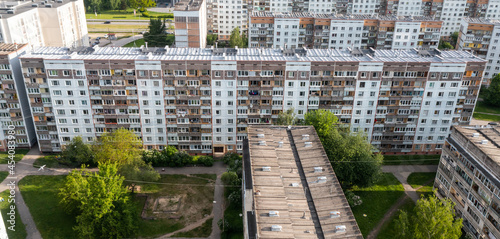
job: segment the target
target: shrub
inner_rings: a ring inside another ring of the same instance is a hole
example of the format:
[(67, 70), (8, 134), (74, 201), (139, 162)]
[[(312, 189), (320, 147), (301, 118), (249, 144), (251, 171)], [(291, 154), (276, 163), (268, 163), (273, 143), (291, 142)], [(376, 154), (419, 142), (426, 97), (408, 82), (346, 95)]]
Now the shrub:
[(150, 14), (147, 12), (142, 12), (142, 16), (145, 17), (150, 18)]
[(214, 162), (214, 161), (213, 157), (209, 156), (202, 156), (200, 157), (199, 157), (197, 162), (195, 163), (197, 164), (209, 167), (213, 166)]

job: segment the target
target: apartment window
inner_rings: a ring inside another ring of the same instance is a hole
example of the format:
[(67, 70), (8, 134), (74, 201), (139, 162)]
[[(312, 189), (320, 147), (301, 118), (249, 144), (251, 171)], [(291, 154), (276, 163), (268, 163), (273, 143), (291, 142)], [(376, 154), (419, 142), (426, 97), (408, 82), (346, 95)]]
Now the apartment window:
[(49, 70), (49, 76), (57, 76), (58, 75), (57, 70)]

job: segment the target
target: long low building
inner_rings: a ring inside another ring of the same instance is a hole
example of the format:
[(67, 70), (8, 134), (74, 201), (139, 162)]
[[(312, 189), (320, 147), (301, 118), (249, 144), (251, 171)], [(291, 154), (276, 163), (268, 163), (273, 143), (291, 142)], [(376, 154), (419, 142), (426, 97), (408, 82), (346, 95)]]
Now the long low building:
[(281, 112), (293, 108), (299, 119), (309, 110), (325, 109), (334, 112), (343, 123), (350, 123), (353, 131), (364, 131), (374, 146), (387, 153), (439, 153), (452, 125), (469, 123), (478, 93), (485, 65), (485, 61), (467, 52), (460, 51), (418, 50), (401, 51), (381, 50), (340, 50), (300, 49), (290, 50), (268, 49), (128, 48), (86, 48), (76, 49), (43, 47), (21, 56), (23, 74), (41, 152), (57, 152), (75, 136), (82, 136), (87, 143), (104, 133), (123, 127), (133, 130), (143, 139), (145, 147), (161, 149), (170, 144), (194, 154), (220, 154), (230, 151), (241, 152), (249, 124), (272, 124)]
[(244, 196), (244, 238), (363, 238), (352, 212), (316, 132), (312, 126), (287, 127), (279, 126), (249, 126), (248, 131), (248, 138), (245, 142), (243, 174)]
[(463, 126), (459, 127), (453, 127), (452, 132), (446, 142), (439, 165), (434, 185), (437, 190), (437, 195), (442, 198), (446, 197), (451, 199), (456, 204), (455, 209), (458, 216), (463, 218), (464, 229), (471, 238), (500, 238), (500, 127), (496, 126)]

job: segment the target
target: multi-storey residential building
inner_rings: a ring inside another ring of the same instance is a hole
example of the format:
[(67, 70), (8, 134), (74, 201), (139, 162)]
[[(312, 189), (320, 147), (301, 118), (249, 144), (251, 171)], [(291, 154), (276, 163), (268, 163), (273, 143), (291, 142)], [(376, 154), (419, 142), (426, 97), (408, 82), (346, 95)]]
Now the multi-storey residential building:
[(236, 1), (232, 0), (213, 0), (211, 3), (211, 17), (213, 17), (212, 29), (210, 29), (212, 32), (218, 34), (219, 40), (228, 41), (230, 37), (232, 30), (238, 27), (242, 34), (246, 34), (247, 30), (248, 22), (248, 0), (240, 0)]
[(1, 7), (0, 12), (1, 17), (0, 22), (0, 42), (9, 43), (28, 43), (31, 47), (50, 46), (59, 46), (72, 47), (89, 46), (89, 41), (83, 0), (59, 0), (50, 2), (44, 1), (14, 1), (10, 2), (4, 1), (0, 2)]
[(463, 218), (463, 229), (473, 238), (500, 238), (500, 131), (500, 127), (480, 126), (469, 126), (465, 127), (453, 127), (450, 136), (446, 141), (438, 168), (434, 186), (437, 190), (437, 195), (441, 198), (449, 198), (456, 204), (455, 208), (457, 215)]
[(176, 4), (174, 11), (175, 27), (175, 41), (176, 47), (204, 48), (206, 47), (207, 31), (207, 9), (205, 0), (186, 0), (180, 2)]
[[(6, 151), (8, 145), (13, 145), (7, 141), (15, 142), (15, 147), (26, 148), (30, 147), (35, 143), (36, 138), (30, 111), (29, 104), (27, 100), (25, 87), (19, 61), (19, 55), (23, 54), (29, 47), (25, 44), (12, 44), (0, 43), (0, 120), (1, 124), (0, 137), (0, 151)], [(11, 136), (16, 137), (11, 140)]]
[(87, 141), (120, 127), (130, 128), (141, 136), (146, 148), (161, 148), (167, 145), (175, 145), (192, 153), (222, 153), (241, 149), (247, 126), (254, 124), (272, 124), (282, 110), (293, 108), (300, 119), (309, 110), (324, 109), (332, 111), (345, 123), (351, 123), (353, 131), (364, 131), (373, 144), (385, 152), (439, 152), (451, 125), (469, 123), (485, 65), (484, 60), (462, 51), (417, 50), (399, 51), (384, 50), (262, 49), (136, 48), (103, 48), (95, 47), (76, 50), (65, 48), (41, 48), (22, 56), (21, 60), (41, 152), (57, 151), (74, 136), (81, 135)]
[(483, 59), (487, 60), (487, 64), (484, 76), (484, 83), (487, 83), (487, 80), (493, 77), (500, 72), (500, 48), (498, 45), (500, 38), (500, 20), (487, 20), (475, 18), (464, 18), (461, 23), (461, 26), (457, 43), (457, 49), (464, 50), (469, 50)]
[(415, 48), (420, 49), (433, 49), (437, 48), (440, 36), (441, 22), (424, 17), (406, 17), (386, 16), (374, 17), (366, 15), (343, 16), (332, 14), (300, 13), (288, 13), (254, 12), (250, 18), (249, 39), (249, 47), (283, 48), (290, 49), (299, 48), (338, 49), (357, 48), (366, 49), (370, 48), (383, 49), (406, 50)]
[(312, 126), (300, 126), (291, 128), (270, 126), (248, 126), (248, 140), (245, 140), (243, 156), (243, 202), (244, 239), (255, 238), (346, 238), (359, 239), (363, 238), (346, 198), (323, 148), (320, 140)]

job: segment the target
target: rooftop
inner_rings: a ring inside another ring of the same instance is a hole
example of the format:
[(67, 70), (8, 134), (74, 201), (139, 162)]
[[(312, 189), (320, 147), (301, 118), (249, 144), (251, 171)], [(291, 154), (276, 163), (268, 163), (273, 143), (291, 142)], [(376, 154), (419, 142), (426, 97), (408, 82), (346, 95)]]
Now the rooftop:
[(248, 136), (252, 180), (254, 193), (253, 198), (258, 238), (330, 238), (334, 237), (351, 238), (362, 238), (361, 233), (321, 143), (313, 127), (309, 126), (295, 127), (288, 131), (286, 127), (270, 126), (250, 126)]
[[(500, 126), (492, 127), (486, 126), (488, 127), (455, 127), (456, 130), (460, 132), (464, 136), (485, 154), (496, 164), (500, 166)], [(497, 172), (498, 176), (500, 177), (500, 172)]]
[(469, 23), (478, 23), (487, 24), (496, 25), (500, 25), (500, 20), (496, 20), (480, 18), (470, 18), (468, 17), (463, 19)]
[(174, 10), (177, 11), (198, 11), (203, 2), (203, 0), (183, 0), (175, 4), (175, 6)]
[(347, 20), (373, 20), (396, 21), (438, 21), (440, 20), (435, 20), (431, 17), (421, 16), (411, 16), (413, 17), (405, 16), (407, 17), (391, 15), (386, 16), (382, 15), (346, 15), (331, 13), (327, 14), (323, 13), (303, 12), (267, 12), (253, 11), (251, 17), (263, 17), (286, 18), (319, 18), (324, 19)]
[(67, 60), (71, 59), (80, 60), (130, 60), (183, 61), (187, 60), (200, 61), (283, 61), (306, 62), (409, 62), (452, 63), (485, 62), (484, 60), (466, 51), (460, 51), (418, 50), (414, 49), (405, 51), (395, 50), (378, 50), (370, 49), (364, 50), (356, 49), (352, 50), (324, 49), (303, 49), (303, 48), (291, 50), (251, 48), (240, 49), (226, 48), (146, 48), (143, 46), (139, 48), (105, 47), (91, 47), (72, 49), (61, 47), (40, 47), (26, 54), (21, 58), (40, 58), (56, 60)]
[(40, 8), (56, 8), (66, 4), (72, 1), (78, 1), (76, 0), (41, 0), (43, 1), (36, 0), (31, 1), (0, 1), (0, 18), (8, 18), (28, 11), (33, 9)]
[(0, 43), (0, 55), (3, 55), (10, 54), (17, 51), (18, 50), (26, 46), (28, 44), (18, 44), (4, 43)]

